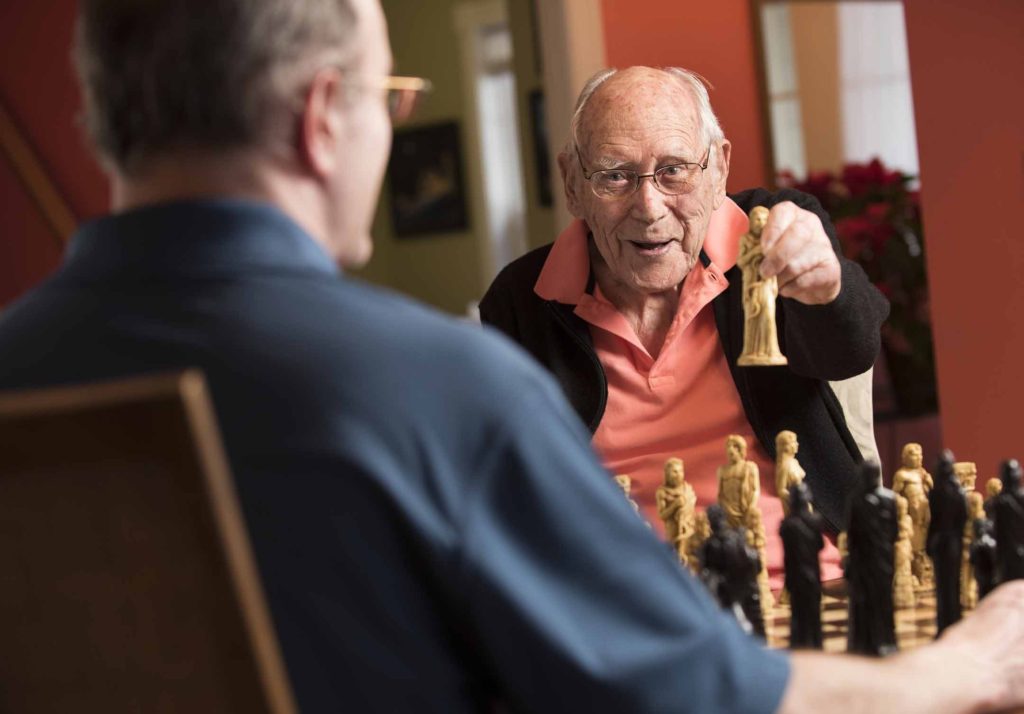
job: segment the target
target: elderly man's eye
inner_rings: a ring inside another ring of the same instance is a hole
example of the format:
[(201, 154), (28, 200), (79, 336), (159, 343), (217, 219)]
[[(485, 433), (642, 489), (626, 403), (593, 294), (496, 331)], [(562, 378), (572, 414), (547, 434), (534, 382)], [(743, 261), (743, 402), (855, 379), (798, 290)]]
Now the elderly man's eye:
[(679, 165), (672, 165), (664, 167), (659, 172), (662, 177), (673, 178), (682, 176), (686, 174), (686, 166), (681, 164)]
[(616, 184), (628, 183), (630, 181), (630, 177), (628, 173), (623, 171), (617, 171), (614, 170), (610, 171), (605, 171), (601, 173), (601, 178), (605, 183)]

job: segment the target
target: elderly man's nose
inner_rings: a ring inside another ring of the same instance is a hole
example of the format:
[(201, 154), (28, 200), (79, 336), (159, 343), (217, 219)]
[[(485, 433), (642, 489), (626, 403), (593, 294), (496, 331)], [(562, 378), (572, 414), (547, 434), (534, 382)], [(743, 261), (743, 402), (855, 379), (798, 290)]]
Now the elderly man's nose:
[(653, 223), (660, 219), (667, 211), (666, 202), (666, 196), (658, 187), (652, 177), (643, 177), (633, 197), (635, 215), (649, 223)]

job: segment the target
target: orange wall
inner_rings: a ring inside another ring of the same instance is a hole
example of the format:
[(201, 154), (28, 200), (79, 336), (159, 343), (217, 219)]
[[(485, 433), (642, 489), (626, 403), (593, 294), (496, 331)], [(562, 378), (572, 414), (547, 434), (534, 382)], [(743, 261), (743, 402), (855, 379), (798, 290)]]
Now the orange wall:
[(607, 64), (620, 68), (635, 65), (680, 66), (697, 71), (716, 87), (711, 93), (712, 104), (733, 147), (729, 186), (732, 191), (767, 185), (769, 179), (765, 175), (765, 139), (762, 125), (755, 50), (752, 34), (749, 0), (715, 0), (711, 2), (682, 2), (678, 0), (602, 0)]
[[(0, 2), (0, 99), (36, 153), (53, 182), (78, 219), (102, 215), (108, 203), (107, 182), (89, 153), (74, 122), (80, 104), (68, 52), (71, 42), (75, 4), (73, 0), (34, 0), (30, 2)], [(59, 264), (62, 247), (1, 153), (0, 155), (0, 225), (3, 231), (0, 243), (0, 307), (42, 279)]]
[(910, 62), (921, 169), (921, 189), (943, 426), (946, 443), (961, 459), (977, 461), (982, 479), (995, 473), (1000, 460), (1012, 455), (1024, 459), (1024, 182), (1024, 86), (1019, 75), (1024, 68), (1024, 3), (1019, 0), (905, 0)]

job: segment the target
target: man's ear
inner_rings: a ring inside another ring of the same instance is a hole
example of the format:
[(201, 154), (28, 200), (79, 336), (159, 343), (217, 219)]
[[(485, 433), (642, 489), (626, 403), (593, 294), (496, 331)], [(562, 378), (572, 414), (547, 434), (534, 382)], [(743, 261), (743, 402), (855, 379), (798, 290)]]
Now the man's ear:
[(726, 186), (730, 167), (731, 149), (731, 143), (727, 140), (723, 140), (720, 145), (717, 151), (712, 151), (712, 162), (715, 169), (714, 204), (715, 208), (719, 207), (726, 198)]
[(572, 215), (577, 218), (583, 218), (582, 204), (579, 194), (579, 182), (576, 173), (577, 167), (575, 166), (569, 153), (563, 150), (559, 154), (557, 159), (560, 172), (562, 178), (567, 208)]
[(311, 172), (319, 178), (325, 178), (335, 172), (341, 157), (337, 149), (341, 141), (345, 126), (343, 94), (344, 90), (338, 70), (326, 68), (316, 74), (304, 97), (298, 128), (298, 151), (301, 160)]

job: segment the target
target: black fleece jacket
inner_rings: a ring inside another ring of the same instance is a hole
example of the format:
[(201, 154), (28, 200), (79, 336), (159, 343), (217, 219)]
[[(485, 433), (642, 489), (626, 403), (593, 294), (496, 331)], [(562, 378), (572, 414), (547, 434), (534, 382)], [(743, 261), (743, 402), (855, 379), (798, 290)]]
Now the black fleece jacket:
[[(815, 198), (789, 188), (774, 193), (758, 188), (730, 196), (745, 213), (757, 205), (770, 207), (785, 200), (818, 214), (841, 263), (842, 286), (839, 296), (829, 305), (807, 305), (781, 297), (776, 312), (780, 345), (789, 362), (788, 366), (743, 368), (735, 366), (743, 342), (742, 280), (738, 266), (725, 272), (730, 286), (712, 302), (720, 340), (751, 428), (768, 454), (775, 458), (774, 436), (785, 428), (797, 433), (801, 446), (799, 456), (818, 510), (834, 532), (845, 528), (845, 496), (855, 484), (860, 455), (828, 380), (841, 380), (862, 373), (873, 364), (880, 346), (880, 327), (888, 314), (888, 302), (869, 282), (862, 268), (842, 256), (831, 220)], [(496, 278), (480, 304), (481, 319), (517, 341), (554, 374), (577, 413), (593, 432), (601, 421), (607, 401), (607, 380), (593, 346), (588, 324), (573, 313), (575, 306), (542, 299), (534, 291), (534, 285), (551, 248), (550, 244), (530, 252), (508, 265)]]

